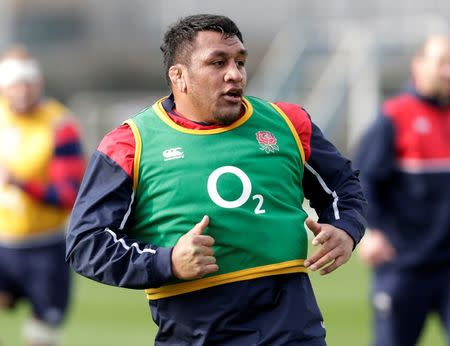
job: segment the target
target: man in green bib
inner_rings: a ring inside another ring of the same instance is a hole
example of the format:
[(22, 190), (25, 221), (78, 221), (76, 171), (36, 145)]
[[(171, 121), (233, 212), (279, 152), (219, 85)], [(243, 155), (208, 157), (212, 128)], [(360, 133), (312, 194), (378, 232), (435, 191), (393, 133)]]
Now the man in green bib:
[[(67, 260), (78, 273), (103, 283), (124, 287), (146, 289), (154, 321), (159, 327), (155, 344), (197, 345), (208, 344), (249, 345), (266, 344), (325, 345), (323, 322), (308, 277), (307, 268), (328, 274), (347, 261), (363, 234), (365, 202), (358, 180), (349, 160), (343, 158), (312, 122), (306, 111), (298, 105), (280, 102), (271, 103), (254, 97), (245, 96), (247, 54), (240, 31), (228, 17), (214, 15), (194, 15), (178, 20), (165, 34), (162, 48), (167, 79), (171, 93), (105, 136), (92, 157), (72, 215), (67, 242)], [(307, 236), (305, 223), (316, 234), (312, 244), (321, 244), (318, 250), (307, 259)], [(318, 222), (309, 219), (301, 204), (306, 196), (319, 215)]]

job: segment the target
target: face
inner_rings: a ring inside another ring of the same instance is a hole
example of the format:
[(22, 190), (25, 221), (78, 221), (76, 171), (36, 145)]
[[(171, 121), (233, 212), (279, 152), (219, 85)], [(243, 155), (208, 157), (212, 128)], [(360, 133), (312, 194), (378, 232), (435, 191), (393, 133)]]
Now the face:
[(414, 75), (419, 92), (423, 93), (424, 95), (436, 98), (441, 104), (448, 105), (450, 104), (450, 39), (438, 38), (431, 41), (425, 48), (424, 54), (416, 59), (414, 69)]
[[(198, 118), (194, 120), (226, 125), (232, 123), (240, 116), (242, 108), (242, 99), (247, 79), (245, 67), (247, 53), (241, 41), (235, 36), (224, 38), (221, 33), (210, 31), (202, 31), (197, 34), (188, 66), (183, 66), (183, 80), (185, 84), (185, 110), (179, 111), (186, 116), (194, 116)], [(178, 109), (180, 103), (176, 100)]]
[(11, 110), (19, 114), (27, 113), (31, 111), (37, 103), (41, 95), (42, 89), (40, 82), (17, 81), (7, 86), (4, 86), (1, 91), (2, 94), (5, 98)]

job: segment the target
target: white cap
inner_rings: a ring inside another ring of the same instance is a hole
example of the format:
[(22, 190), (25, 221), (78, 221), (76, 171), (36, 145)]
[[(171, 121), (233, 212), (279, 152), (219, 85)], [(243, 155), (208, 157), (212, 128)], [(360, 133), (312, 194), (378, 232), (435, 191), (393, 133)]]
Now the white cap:
[(7, 59), (0, 63), (0, 87), (6, 87), (16, 82), (20, 81), (31, 82), (35, 82), (39, 81), (42, 77), (41, 71), (39, 65), (35, 60), (29, 59), (25, 60), (21, 59)]

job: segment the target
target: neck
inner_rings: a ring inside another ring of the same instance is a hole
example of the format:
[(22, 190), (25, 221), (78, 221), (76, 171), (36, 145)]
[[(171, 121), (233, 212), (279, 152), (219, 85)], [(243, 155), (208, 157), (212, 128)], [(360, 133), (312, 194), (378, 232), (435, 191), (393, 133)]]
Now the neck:
[(174, 106), (173, 110), (176, 111), (177, 115), (181, 116), (191, 121), (198, 123), (203, 123), (214, 124), (215, 122), (213, 115), (207, 115), (199, 113), (197, 107), (188, 100), (180, 95), (174, 95)]

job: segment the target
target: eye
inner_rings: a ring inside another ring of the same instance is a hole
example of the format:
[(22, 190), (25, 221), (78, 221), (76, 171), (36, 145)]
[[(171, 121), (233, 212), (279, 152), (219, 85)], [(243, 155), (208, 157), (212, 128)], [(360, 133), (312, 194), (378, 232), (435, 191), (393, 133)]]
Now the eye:
[(239, 60), (235, 63), (240, 67), (244, 67), (245, 65), (245, 60)]
[(214, 61), (211, 63), (215, 66), (216, 66), (220, 67), (224, 65), (226, 63), (222, 60), (216, 60), (218, 61)]

